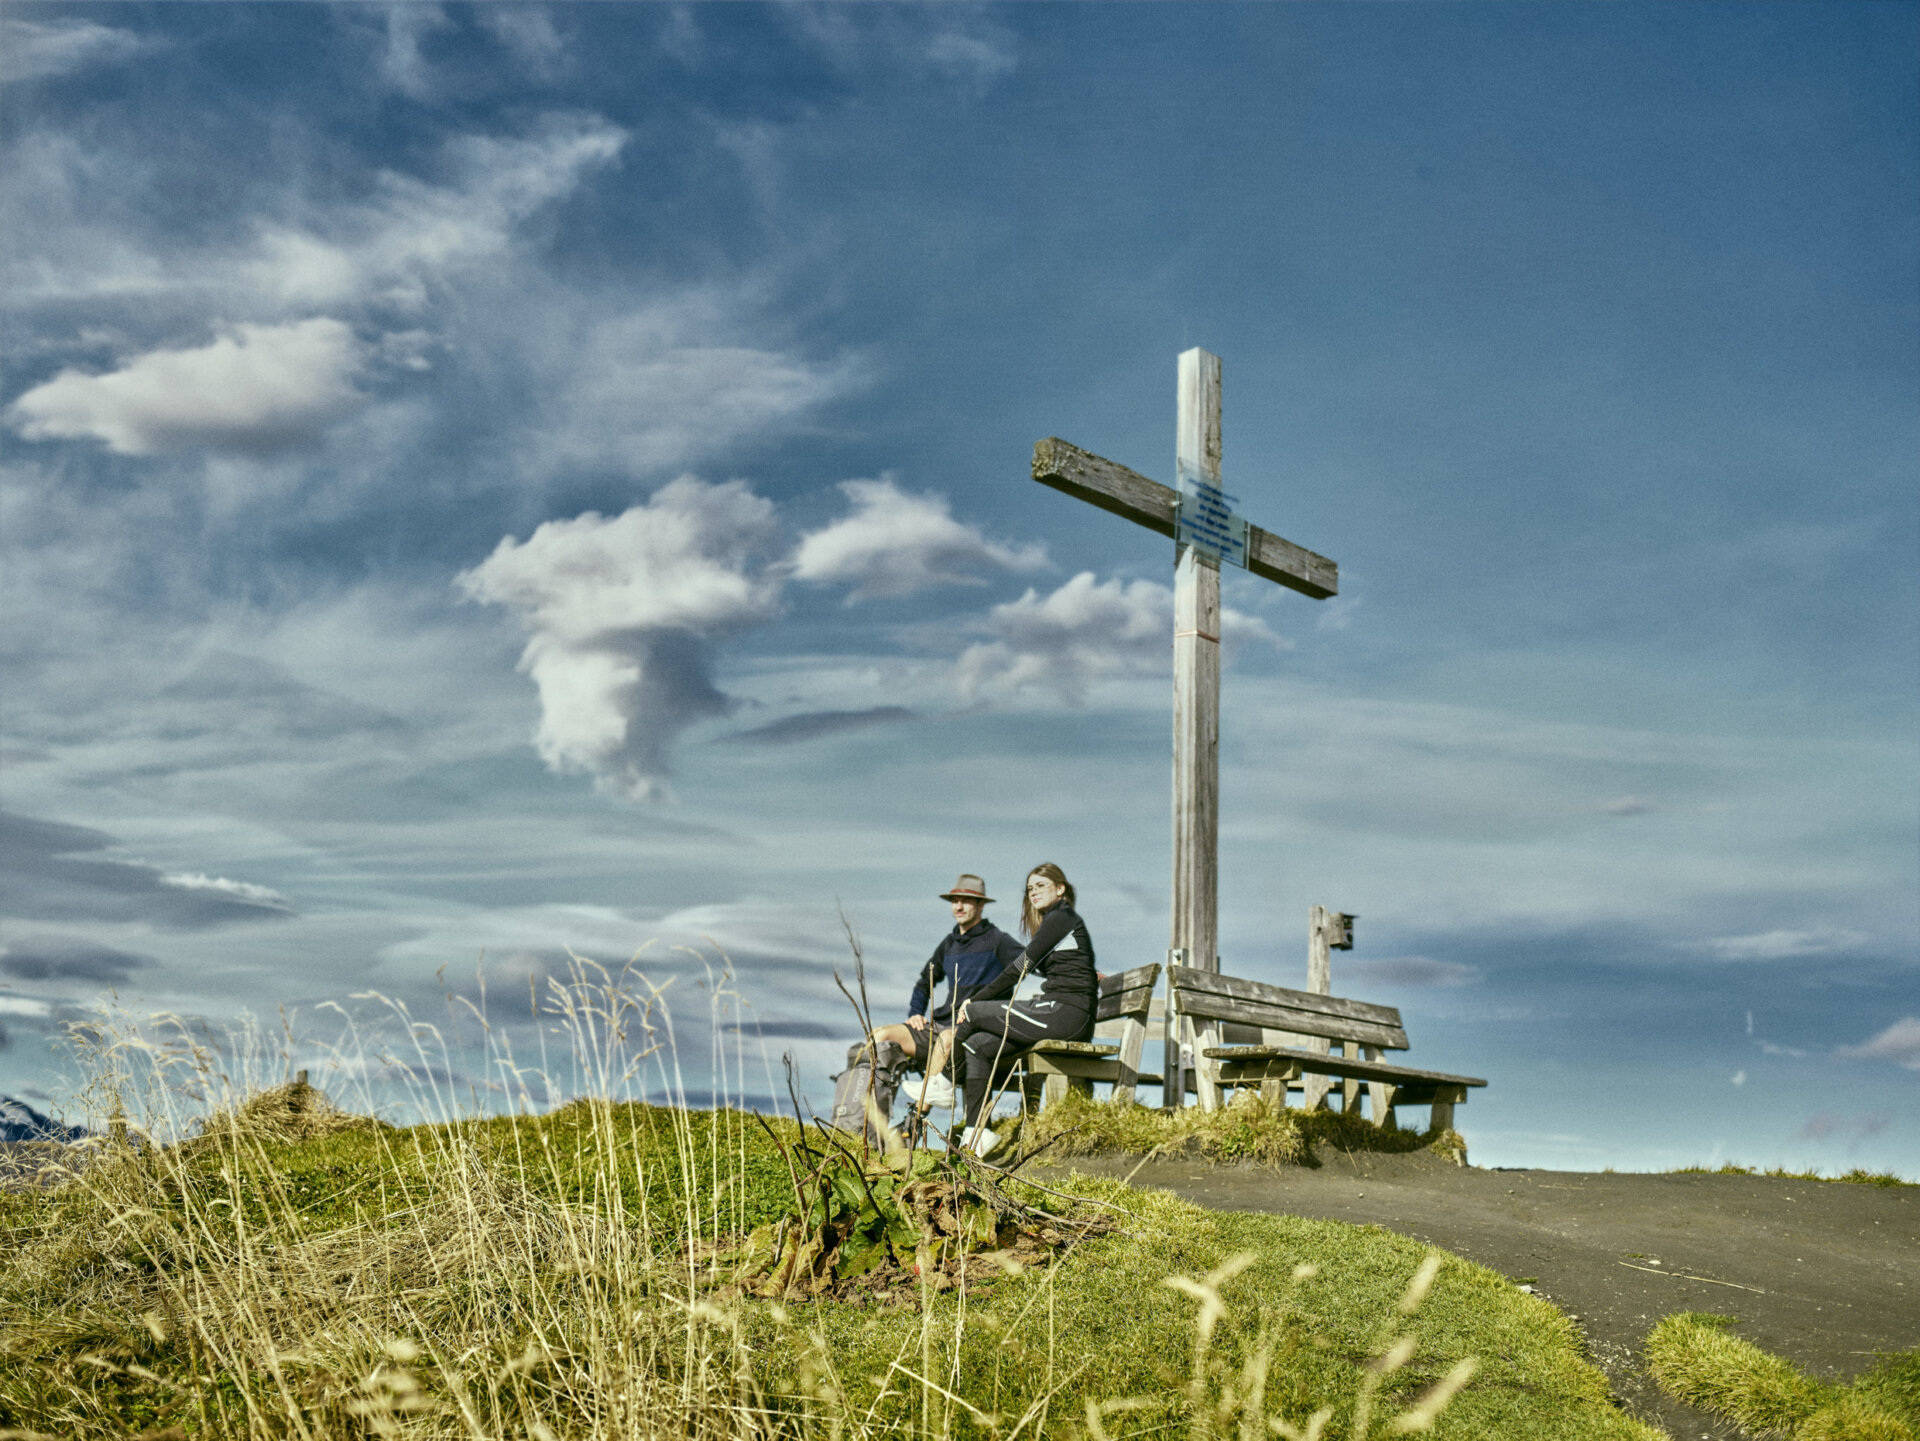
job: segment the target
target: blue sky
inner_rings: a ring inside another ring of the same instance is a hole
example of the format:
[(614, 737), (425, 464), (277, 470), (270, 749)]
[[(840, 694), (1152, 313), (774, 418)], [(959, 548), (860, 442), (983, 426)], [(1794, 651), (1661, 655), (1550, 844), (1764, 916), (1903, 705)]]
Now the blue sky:
[(1055, 434), (1171, 483), (1175, 355), (1196, 344), (1224, 357), (1224, 481), (1254, 520), (1341, 563), (1341, 595), (1319, 604), (1234, 573), (1222, 734), (1222, 954), (1230, 972), (1301, 985), (1310, 904), (1361, 916), (1335, 988), (1402, 1007), (1420, 1064), (1490, 1077), (1461, 1118), (1481, 1163), (1636, 1168), (1710, 1160), (1920, 1171), (1920, 486), (1920, 9), (1912, 5), (12, 5), (5, 12), (5, 289), (0, 1092), (59, 1097), (58, 1027), (104, 1000), (222, 1022), (289, 1009), (319, 1037), (335, 1004), (372, 991), (425, 1008), (484, 961), (496, 994), (553, 973), (569, 950), (671, 979), (690, 1085), (710, 1052), (699, 947), (723, 947), (762, 1027), (819, 1094), (851, 1019), (833, 984), (844, 904), (889, 1010), (944, 924), (935, 894), (968, 868), (1006, 898), (1040, 859), (1066, 867), (1106, 967), (1160, 960), (1166, 944), (1169, 543), (1030, 482), (1032, 443)]

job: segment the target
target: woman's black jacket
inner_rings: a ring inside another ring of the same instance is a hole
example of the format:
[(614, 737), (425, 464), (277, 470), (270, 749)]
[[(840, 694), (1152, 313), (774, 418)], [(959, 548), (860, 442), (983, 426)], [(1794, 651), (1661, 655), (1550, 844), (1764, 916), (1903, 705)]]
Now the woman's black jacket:
[(1043, 977), (1041, 996), (1082, 1011), (1091, 1017), (1097, 1005), (1098, 983), (1093, 947), (1084, 922), (1063, 900), (1047, 910), (1021, 957), (1007, 966), (998, 977), (974, 993), (975, 1001), (993, 1001), (1012, 995), (1022, 977), (1030, 973)]

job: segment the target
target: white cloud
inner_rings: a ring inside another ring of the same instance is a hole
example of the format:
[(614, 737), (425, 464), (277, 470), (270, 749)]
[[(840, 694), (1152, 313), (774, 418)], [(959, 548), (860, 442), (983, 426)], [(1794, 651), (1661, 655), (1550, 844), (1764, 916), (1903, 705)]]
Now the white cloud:
[(534, 744), (555, 770), (585, 770), (637, 799), (661, 795), (667, 773), (667, 749), (675, 736), (701, 719), (726, 714), (733, 703), (715, 688), (708, 674), (713, 641), (771, 618), (779, 581), (751, 571), (752, 558), (773, 544), (777, 535), (772, 506), (738, 481), (713, 486), (685, 476), (660, 489), (648, 503), (609, 520), (595, 513), (541, 525), (523, 545), (508, 536), (485, 562), (458, 577), (460, 586), (475, 599), (511, 607), (532, 635), (520, 661), (540, 691), (542, 714)]
[(367, 354), (348, 326), (338, 320), (320, 317), (283, 325), (243, 325), (197, 349), (151, 351), (104, 375), (89, 375), (70, 368), (22, 395), (10, 409), (10, 420), (28, 440), (97, 439), (119, 454), (141, 456), (192, 449), (261, 454), (314, 442), (327, 428), (363, 406), (367, 399), (352, 383), (365, 364)]
[(37, 22), (10, 18), (0, 23), (0, 81), (9, 82), (68, 74), (95, 65), (126, 61), (147, 48), (147, 42), (131, 32), (88, 21)]
[(1887, 1060), (1907, 1069), (1920, 1071), (1920, 1016), (1907, 1016), (1893, 1023), (1861, 1045), (1839, 1047), (1837, 1054), (1845, 1058)]
[(854, 583), (848, 600), (900, 596), (937, 586), (983, 583), (976, 571), (1029, 572), (1047, 565), (1043, 547), (1009, 547), (987, 540), (977, 528), (953, 519), (946, 498), (933, 494), (910, 495), (900, 491), (889, 474), (878, 478), (844, 481), (839, 488), (854, 504), (854, 514), (803, 537), (793, 557), (793, 575), (801, 580)]
[[(1088, 686), (1104, 676), (1157, 672), (1172, 664), (1172, 590), (1145, 580), (1096, 582), (1091, 572), (1081, 572), (1045, 598), (1030, 588), (1019, 600), (995, 606), (980, 626), (996, 638), (969, 647), (958, 660), (958, 678), (963, 693), (971, 698), (985, 692), (1010, 693), (1035, 687), (1076, 705), (1084, 702)], [(1253, 640), (1284, 646), (1260, 619), (1222, 607), (1222, 640), (1229, 643)]]
[(1856, 949), (1873, 939), (1869, 935), (1848, 929), (1835, 928), (1827, 930), (1777, 930), (1749, 935), (1715, 938), (1704, 943), (1705, 948), (1728, 960), (1773, 960), (1805, 955), (1822, 955)]
[(49, 1002), (17, 996), (0, 995), (0, 1015), (8, 1015), (37, 1018), (47, 1017), (52, 1009)]

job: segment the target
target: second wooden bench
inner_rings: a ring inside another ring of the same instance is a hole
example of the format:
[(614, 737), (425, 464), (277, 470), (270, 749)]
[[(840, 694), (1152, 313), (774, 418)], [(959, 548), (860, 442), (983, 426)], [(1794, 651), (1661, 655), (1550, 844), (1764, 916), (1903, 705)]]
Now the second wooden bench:
[[(1307, 1074), (1338, 1077), (1348, 1082), (1345, 1105), (1354, 1106), (1359, 1082), (1368, 1083), (1375, 1123), (1391, 1126), (1395, 1105), (1430, 1105), (1432, 1127), (1452, 1127), (1454, 1105), (1466, 1102), (1468, 1089), (1487, 1085), (1484, 1079), (1412, 1068), (1381, 1060), (1382, 1051), (1410, 1048), (1397, 1008), (1294, 990), (1177, 965), (1168, 968), (1170, 1009), (1176, 1038), (1192, 1048), (1192, 1084), (1204, 1109), (1218, 1109), (1228, 1089), (1257, 1084), (1268, 1098), (1284, 1107), (1287, 1085)], [(1262, 1044), (1229, 1044), (1223, 1030), (1226, 1026), (1259, 1028)], [(1281, 1043), (1282, 1039), (1321, 1039), (1339, 1044), (1343, 1053), (1325, 1053)], [(1187, 1082), (1183, 1076), (1175, 1079), (1172, 1094), (1184, 1094)]]

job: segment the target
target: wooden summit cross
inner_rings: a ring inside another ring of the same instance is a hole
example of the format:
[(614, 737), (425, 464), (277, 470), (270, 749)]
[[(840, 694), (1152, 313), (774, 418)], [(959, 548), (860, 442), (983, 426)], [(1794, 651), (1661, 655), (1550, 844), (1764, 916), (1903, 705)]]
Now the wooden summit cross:
[(1337, 593), (1337, 564), (1250, 524), (1235, 514), (1220, 487), (1220, 358), (1195, 347), (1178, 356), (1177, 491), (1054, 437), (1036, 444), (1032, 475), (1037, 481), (1176, 540), (1174, 634), (1172, 951), (1186, 953), (1173, 959), (1198, 969), (1217, 972), (1218, 725), (1220, 672), (1219, 565), (1223, 559), (1318, 600)]

